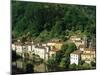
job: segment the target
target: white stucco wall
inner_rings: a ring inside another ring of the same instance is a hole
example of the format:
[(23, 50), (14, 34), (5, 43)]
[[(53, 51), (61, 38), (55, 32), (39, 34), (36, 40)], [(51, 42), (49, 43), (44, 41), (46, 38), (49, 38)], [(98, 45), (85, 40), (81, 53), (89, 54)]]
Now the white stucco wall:
[(16, 52), (18, 53), (22, 53), (22, 47), (23, 46), (19, 45), (17, 46), (16, 47)]
[(79, 56), (76, 54), (70, 54), (70, 64), (74, 64), (74, 62), (77, 66), (79, 62)]
[(16, 48), (15, 44), (12, 44), (12, 49), (14, 52)]

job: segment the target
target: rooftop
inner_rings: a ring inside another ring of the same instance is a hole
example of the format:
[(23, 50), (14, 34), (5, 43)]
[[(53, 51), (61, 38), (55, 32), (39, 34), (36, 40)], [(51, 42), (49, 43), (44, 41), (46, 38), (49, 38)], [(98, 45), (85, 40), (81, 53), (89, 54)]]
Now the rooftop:
[(56, 48), (55, 48), (54, 48), (51, 50), (56, 52), (60, 50)]
[(85, 45), (79, 45), (79, 48), (85, 48)]
[(24, 45), (26, 45), (20, 42), (16, 42), (13, 44), (21, 46)]
[(95, 55), (92, 53), (84, 53), (81, 55)]
[(82, 42), (82, 40), (75, 40), (75, 42)]
[(82, 52), (83, 51), (77, 50), (71, 53), (72, 54), (81, 54)]
[(81, 39), (81, 37), (77, 36), (70, 36), (70, 39), (77, 38)]
[(95, 51), (97, 49), (91, 48), (85, 48), (85, 51)]

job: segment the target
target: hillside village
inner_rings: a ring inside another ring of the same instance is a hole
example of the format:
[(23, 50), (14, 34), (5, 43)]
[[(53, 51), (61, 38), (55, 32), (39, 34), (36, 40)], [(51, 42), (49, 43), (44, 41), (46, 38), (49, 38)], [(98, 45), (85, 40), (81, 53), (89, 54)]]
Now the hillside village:
[[(49, 41), (44, 43), (37, 43), (33, 41), (27, 41), (23, 44), (20, 40), (18, 40), (12, 43), (12, 50), (16, 52), (16, 53), (24, 58), (25, 58), (25, 54), (26, 52), (31, 60), (31, 58), (32, 54), (39, 55), (39, 57), (45, 61), (45, 62), (48, 61), (49, 57), (50, 58), (59, 51), (60, 51), (64, 43), (65, 42), (60, 39), (53, 39)], [(92, 44), (90, 43), (88, 47), (87, 45), (87, 40), (86, 38), (82, 39), (81, 37), (73, 36), (69, 36), (71, 37), (67, 40), (75, 44), (77, 48), (77, 50), (73, 51), (74, 52), (70, 53), (70, 64), (74, 64), (78, 65), (81, 60), (82, 62), (82, 60), (89, 64), (92, 62), (96, 62), (96, 49), (90, 45)]]
[(64, 44), (59, 40), (52, 40), (47, 43), (39, 43), (29, 42), (25, 42), (25, 44), (22, 44), (20, 41), (19, 39), (18, 41), (12, 44), (12, 50), (16, 51), (17, 54), (24, 57), (23, 53), (26, 52), (30, 54), (31, 52), (31, 54), (34, 53), (37, 55), (41, 56), (39, 57), (45, 60), (49, 60), (47, 59), (52, 56), (54, 54), (62, 48), (60, 47)]
[(52, 72), (66, 71), (85, 70), (96, 69), (96, 6), (78, 5), (68, 4), (46, 3), (30, 2), (12, 1), (12, 41), (11, 45), (12, 55), (12, 73), (15, 74), (29, 73)]

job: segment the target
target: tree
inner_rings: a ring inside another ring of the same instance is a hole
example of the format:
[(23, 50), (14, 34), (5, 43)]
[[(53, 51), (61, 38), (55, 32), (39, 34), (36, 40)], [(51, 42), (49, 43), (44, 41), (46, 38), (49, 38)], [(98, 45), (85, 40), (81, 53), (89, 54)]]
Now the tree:
[(74, 62), (74, 64), (70, 64), (69, 69), (72, 70), (77, 70), (77, 66), (78, 67)]
[(65, 58), (62, 58), (60, 64), (59, 65), (62, 70), (65, 70), (69, 68), (69, 63), (70, 65), (69, 59), (67, 57), (63, 57)]
[(85, 62), (86, 61), (80, 60), (79, 63), (79, 65), (83, 65)]
[[(12, 1), (12, 38), (15, 39), (21, 37), (21, 42), (24, 43), (26, 42), (24, 41), (28, 41), (33, 38), (34, 38), (34, 41), (39, 42), (45, 42), (53, 38), (59, 38), (63, 40), (65, 42), (68, 38), (69, 37), (75, 34), (80, 34), (88, 36), (88, 39), (91, 40), (94, 35), (95, 37), (96, 33), (96, 7), (94, 6), (84, 6), (72, 5), (54, 4), (40, 3), (20, 2)], [(74, 43), (68, 43), (63, 45), (61, 51), (58, 52), (55, 57), (52, 58), (47, 61), (48, 65), (53, 68), (57, 68), (60, 63), (60, 66), (64, 67), (64, 65), (68, 66), (69, 65), (70, 53), (78, 49)], [(86, 67), (86, 63), (84, 66), (83, 62), (80, 62), (81, 65)], [(65, 58), (67, 61), (67, 62), (64, 60)], [(95, 47), (95, 42), (94, 45)], [(75, 66), (74, 64), (73, 66)], [(92, 64), (93, 66), (93, 63)]]
[(83, 69), (90, 69), (91, 67), (91, 65), (87, 63), (85, 63), (82, 65)]
[(91, 60), (91, 65), (92, 67), (96, 67), (96, 63), (92, 61)]
[(63, 57), (63, 53), (62, 50), (61, 50), (57, 52), (55, 56), (55, 59), (57, 63), (58, 65)]
[[(95, 36), (96, 32), (95, 29), (96, 31), (96, 20), (95, 15), (96, 17), (96, 13), (95, 9), (96, 10), (95, 6), (83, 6), (71, 5), (67, 5), (51, 4), (34, 3), (18, 2), (13, 1), (12, 4), (12, 31), (14, 32), (15, 38), (19, 37), (27, 33), (28, 32), (30, 32), (33, 37), (38, 37), (42, 32), (46, 30), (50, 33), (47, 37), (56, 38), (54, 37), (59, 38), (63, 38), (61, 39), (65, 38), (62, 36), (68, 35), (66, 36), (72, 35), (76, 31), (78, 30), (83, 33), (84, 32), (88, 32), (85, 34), (91, 37), (92, 36), (90, 35)], [(67, 33), (66, 31), (67, 29)]]
[(61, 48), (61, 50), (65, 53), (68, 48), (68, 44), (63, 44)]
[[(39, 36), (37, 37), (41, 39), (40, 41), (42, 42), (46, 41), (50, 39), (49, 34), (50, 33), (46, 30), (42, 31), (44, 32), (41, 32)], [(38, 38), (38, 40), (39, 40), (39, 39)]]
[(68, 56), (66, 57), (70, 58), (70, 53), (71, 53), (76, 50), (77, 50), (77, 48), (75, 44), (73, 43), (68, 43), (68, 46), (65, 52), (64, 56)]
[(77, 50), (77, 48), (75, 44), (74, 43), (70, 43), (69, 42), (67, 51), (70, 53), (76, 50)]
[(53, 59), (49, 59), (47, 62), (48, 70), (52, 71), (56, 71), (56, 69), (57, 65), (55, 60)]

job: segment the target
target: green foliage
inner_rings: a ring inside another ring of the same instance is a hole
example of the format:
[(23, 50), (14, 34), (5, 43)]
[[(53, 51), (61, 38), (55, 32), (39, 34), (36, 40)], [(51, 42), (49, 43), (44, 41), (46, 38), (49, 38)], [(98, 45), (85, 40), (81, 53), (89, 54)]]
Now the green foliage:
[(49, 36), (49, 32), (46, 30), (45, 30), (41, 32), (39, 36), (35, 39), (35, 41), (42, 42), (44, 42), (50, 39)]
[(92, 67), (96, 67), (96, 62), (93, 62), (92, 60), (91, 65)]
[(66, 43), (65, 45), (64, 43), (61, 49), (63, 52), (65, 57), (66, 55), (69, 59), (70, 53), (71, 53), (76, 50), (77, 50), (77, 48), (75, 44), (73, 43)]
[(64, 52), (70, 53), (76, 50), (77, 50), (77, 48), (75, 44), (73, 43), (65, 43), (67, 44), (63, 44), (61, 50)]
[(54, 59), (49, 59), (48, 62), (48, 66), (53, 67), (54, 67), (55, 63), (54, 65), (55, 61)]
[(69, 59), (67, 57), (63, 57), (65, 58), (62, 58), (60, 63), (59, 66), (63, 69), (68, 69), (69, 67)]
[(69, 67), (70, 70), (77, 70), (78, 66), (75, 64), (71, 64)]
[(56, 71), (58, 67), (58, 61), (57, 63), (56, 59), (55, 55), (47, 61), (48, 70), (51, 71)]
[[(82, 70), (91, 69), (95, 67), (96, 66), (90, 66), (92, 65), (84, 62), (86, 61), (80, 61), (78, 65), (74, 64), (70, 64), (69, 67), (70, 70)], [(94, 65), (96, 64), (94, 62), (90, 62)]]
[(76, 50), (77, 50), (77, 48), (75, 44), (73, 43), (69, 43), (68, 46), (68, 53), (70, 53)]
[(96, 33), (96, 14), (95, 10), (96, 10), (95, 6), (86, 6), (70, 5), (56, 4), (40, 3), (36, 3), (24, 2), (12, 1), (12, 33), (13, 31), (12, 36), (13, 34), (14, 38), (22, 37), (20, 36), (25, 35), (28, 33), (26, 32), (30, 32), (30, 34), (38, 40), (39, 38), (41, 42), (52, 38), (61, 38), (62, 40), (66, 40), (65, 36), (69, 36), (74, 34), (74, 32), (78, 30), (86, 35), (90, 37), (94, 36)]
[(64, 44), (59, 52), (56, 53), (53, 57), (49, 59), (47, 63), (50, 68), (50, 66), (53, 67), (54, 66), (59, 67), (60, 70), (65, 70), (69, 69), (70, 59), (70, 53), (74, 51), (75, 49), (76, 51), (76, 47), (75, 44), (71, 43), (67, 43), (69, 44)]
[(82, 65), (83, 69), (90, 69), (91, 67), (91, 65), (87, 63), (85, 63)]
[(59, 64), (62, 58), (63, 58), (63, 53), (61, 49), (60, 51), (56, 53), (55, 59), (58, 64)]
[(62, 51), (65, 52), (66, 52), (66, 51), (68, 48), (68, 44), (63, 44), (61, 48)]
[[(70, 5), (58, 4), (40, 3), (35, 3), (16, 1), (12, 1), (12, 37), (13, 39), (18, 38), (20, 38), (23, 43), (27, 40), (35, 39), (34, 40), (34, 41), (41, 42), (47, 41), (54, 38), (63, 39), (61, 40), (65, 41), (72, 35), (79, 34), (88, 36), (89, 41), (90, 40), (94, 37), (93, 36), (95, 37), (96, 33), (96, 7), (94, 6)], [(47, 61), (47, 65), (53, 69), (57, 68), (59, 64), (61, 68), (69, 68), (69, 63), (70, 53), (77, 49), (75, 45), (76, 44), (70, 43), (63, 45), (61, 51), (60, 51), (53, 57)], [(84, 65), (81, 61), (81, 65), (82, 63), (84, 68), (86, 67), (87, 69), (89, 65), (85, 64)], [(78, 68), (77, 67), (75, 64), (70, 66), (71, 70), (74, 67)]]
[(79, 63), (79, 65), (83, 65), (85, 62), (86, 61), (80, 60)]
[(51, 64), (56, 61), (55, 60), (56, 55), (54, 55), (56, 54), (52, 55), (51, 59), (50, 57), (49, 60), (47, 62)]

